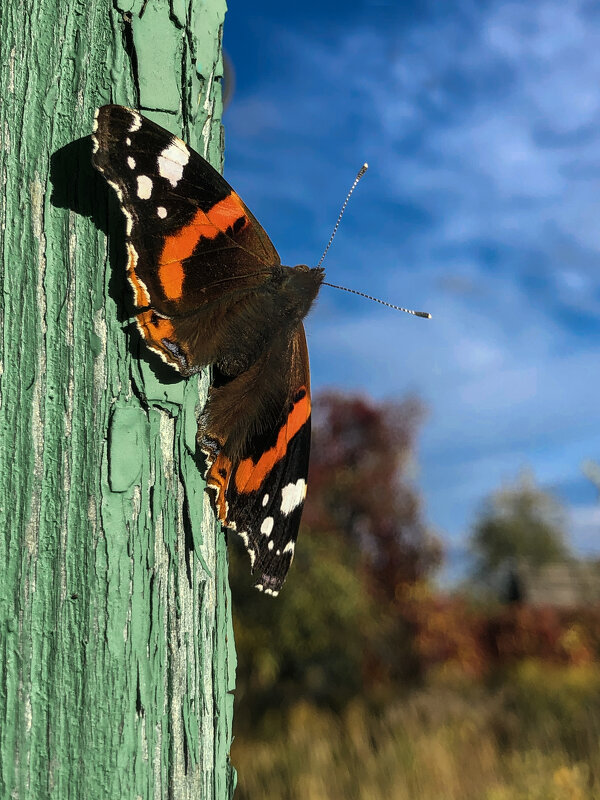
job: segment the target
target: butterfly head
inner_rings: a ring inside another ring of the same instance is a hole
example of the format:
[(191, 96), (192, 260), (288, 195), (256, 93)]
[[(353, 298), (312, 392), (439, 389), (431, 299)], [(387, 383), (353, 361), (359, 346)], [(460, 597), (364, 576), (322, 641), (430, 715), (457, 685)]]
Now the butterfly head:
[(321, 267), (315, 267), (311, 268), (306, 265), (301, 264), (289, 269), (286, 278), (286, 287), (289, 298), (292, 300), (292, 304), (301, 318), (305, 317), (317, 295), (324, 278), (324, 269)]

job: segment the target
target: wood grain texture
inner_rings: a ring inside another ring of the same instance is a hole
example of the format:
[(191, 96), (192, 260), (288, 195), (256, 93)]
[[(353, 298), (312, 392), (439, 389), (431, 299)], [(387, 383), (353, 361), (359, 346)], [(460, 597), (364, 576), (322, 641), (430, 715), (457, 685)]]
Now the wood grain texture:
[(124, 276), (123, 223), (112, 194), (90, 165), (93, 108), (111, 101), (139, 107), (146, 115), (185, 138), (217, 167), (221, 165), (220, 39), (225, 0), (6, 0), (1, 9), (0, 199), (1, 339), (0, 393), (0, 796), (34, 800), (231, 798), (236, 776), (229, 763), (235, 662), (224, 538), (215, 524), (195, 458), (196, 413), (206, 397), (208, 376), (183, 382), (147, 354), (129, 325), (130, 299)]

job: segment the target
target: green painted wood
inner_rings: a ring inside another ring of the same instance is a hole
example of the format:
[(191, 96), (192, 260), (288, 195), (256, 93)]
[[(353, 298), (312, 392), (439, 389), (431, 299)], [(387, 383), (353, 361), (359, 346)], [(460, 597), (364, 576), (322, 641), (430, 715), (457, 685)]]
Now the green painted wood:
[[(235, 664), (224, 539), (217, 529), (194, 458), (196, 414), (207, 393), (207, 376), (183, 382), (142, 355), (127, 320), (122, 241), (118, 234), (107, 242), (104, 232), (109, 192), (89, 163), (93, 108), (108, 101), (132, 105), (186, 139), (218, 167), (221, 163), (221, 32), (226, 2), (217, 0), (4, 0), (0, 14), (0, 136), (1, 310), (0, 425), (0, 797), (37, 800), (226, 798), (232, 795), (236, 776), (229, 763)], [(112, 200), (108, 216), (117, 232), (124, 227)]]

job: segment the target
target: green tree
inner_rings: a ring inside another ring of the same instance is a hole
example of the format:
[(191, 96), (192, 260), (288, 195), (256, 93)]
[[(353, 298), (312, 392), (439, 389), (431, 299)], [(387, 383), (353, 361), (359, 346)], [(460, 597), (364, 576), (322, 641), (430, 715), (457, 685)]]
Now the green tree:
[(559, 500), (550, 493), (541, 489), (531, 473), (523, 472), (516, 482), (495, 492), (485, 502), (470, 539), (470, 548), (475, 560), (473, 575), (476, 580), (487, 584), (494, 583), (516, 564), (524, 563), (534, 568), (569, 557), (570, 553), (566, 540), (564, 510)]
[(363, 587), (355, 553), (349, 552), (342, 538), (332, 531), (313, 531), (303, 527), (291, 574), (281, 593), (275, 600), (252, 589), (248, 576), (247, 556), (242, 547), (230, 545), (230, 577), (234, 602), (234, 624), (238, 662), (235, 721), (235, 731), (272, 732), (280, 722), (280, 715), (301, 700), (338, 710), (362, 690), (364, 657), (377, 631), (375, 608)]

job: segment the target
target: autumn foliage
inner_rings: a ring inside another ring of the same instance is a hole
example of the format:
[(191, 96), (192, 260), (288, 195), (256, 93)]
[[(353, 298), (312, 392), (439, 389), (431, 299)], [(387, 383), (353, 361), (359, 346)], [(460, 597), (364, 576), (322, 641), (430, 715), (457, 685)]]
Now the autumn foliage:
[(561, 609), (548, 606), (537, 606), (515, 604), (490, 608), (477, 607), (461, 596), (448, 596), (432, 593), (430, 589), (422, 586), (413, 588), (408, 594), (403, 605), (403, 615), (412, 622), (414, 652), (424, 674), (432, 670), (449, 669), (476, 677), (485, 677), (521, 661), (534, 660), (559, 665), (582, 665), (597, 662), (600, 657), (600, 607), (583, 609)]
[(305, 512), (305, 524), (309, 529), (332, 532), (343, 537), (347, 545), (359, 553), (370, 591), (383, 600), (394, 600), (399, 587), (427, 578), (441, 560), (440, 544), (429, 532), (424, 521), (420, 498), (411, 477), (415, 464), (416, 437), (424, 415), (423, 405), (415, 398), (379, 404), (360, 396), (349, 396), (331, 392), (316, 397), (313, 414), (314, 424), (313, 447), (309, 475), (310, 492)]

